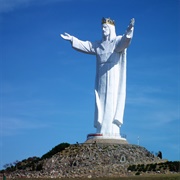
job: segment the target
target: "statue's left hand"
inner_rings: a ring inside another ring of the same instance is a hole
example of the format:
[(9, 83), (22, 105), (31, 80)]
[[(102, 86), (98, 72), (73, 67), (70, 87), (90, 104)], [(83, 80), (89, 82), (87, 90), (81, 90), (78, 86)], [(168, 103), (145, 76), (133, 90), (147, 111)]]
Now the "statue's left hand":
[(127, 31), (131, 30), (132, 27), (134, 27), (135, 21), (135, 20), (136, 19), (132, 18), (127, 29)]
[(135, 19), (133, 17), (130, 22), (130, 24), (133, 28), (134, 27), (135, 21)]

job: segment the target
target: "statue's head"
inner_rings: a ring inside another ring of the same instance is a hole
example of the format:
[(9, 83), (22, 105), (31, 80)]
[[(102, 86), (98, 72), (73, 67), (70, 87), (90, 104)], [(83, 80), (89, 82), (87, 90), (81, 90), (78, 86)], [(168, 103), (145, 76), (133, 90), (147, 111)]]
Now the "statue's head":
[(108, 35), (108, 39), (111, 40), (115, 38), (116, 37), (115, 26), (115, 21), (110, 19), (111, 18), (102, 18), (102, 30), (103, 38), (107, 37)]

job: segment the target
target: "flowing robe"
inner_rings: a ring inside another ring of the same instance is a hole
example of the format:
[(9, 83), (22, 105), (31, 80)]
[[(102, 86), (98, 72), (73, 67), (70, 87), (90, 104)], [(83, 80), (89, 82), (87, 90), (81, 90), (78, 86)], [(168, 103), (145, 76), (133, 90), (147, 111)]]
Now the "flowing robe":
[(89, 54), (96, 55), (96, 68), (95, 89), (95, 109), (94, 122), (94, 126), (97, 130), (97, 133), (101, 133), (105, 137), (120, 137), (120, 127), (123, 122), (123, 118), (125, 105), (126, 91), (126, 50), (129, 45), (133, 35), (133, 29), (122, 36), (116, 36), (113, 40), (109, 41), (99, 41), (95, 42), (83, 41), (80, 40), (75, 37), (72, 38), (72, 47), (77, 50)]

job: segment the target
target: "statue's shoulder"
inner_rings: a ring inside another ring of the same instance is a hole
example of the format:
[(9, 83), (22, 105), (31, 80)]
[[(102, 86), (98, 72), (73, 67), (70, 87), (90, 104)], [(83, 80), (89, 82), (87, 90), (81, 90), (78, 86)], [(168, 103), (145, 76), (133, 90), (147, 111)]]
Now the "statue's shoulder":
[(118, 35), (117, 37), (116, 35), (116, 40), (120, 40), (122, 37), (122, 35)]
[(116, 35), (115, 42), (117, 45), (121, 40), (123, 36), (122, 35), (118, 35), (117, 37)]

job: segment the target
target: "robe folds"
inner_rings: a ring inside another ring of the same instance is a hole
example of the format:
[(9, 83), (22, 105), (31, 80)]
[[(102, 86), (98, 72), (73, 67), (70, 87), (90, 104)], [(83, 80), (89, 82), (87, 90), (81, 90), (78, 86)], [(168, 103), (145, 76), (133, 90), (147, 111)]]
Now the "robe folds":
[(82, 41), (73, 36), (72, 41), (72, 47), (77, 50), (84, 53), (91, 54), (96, 56), (96, 67), (95, 88), (95, 105), (94, 122), (94, 126), (97, 130), (97, 133), (103, 134), (103, 136), (112, 137), (120, 136), (120, 127), (123, 122), (124, 110), (125, 106), (126, 90), (126, 54), (127, 48), (131, 41), (133, 34), (133, 29), (131, 32), (126, 34), (122, 36), (116, 36), (113, 40), (107, 41), (98, 41), (94, 42), (86, 41)]

